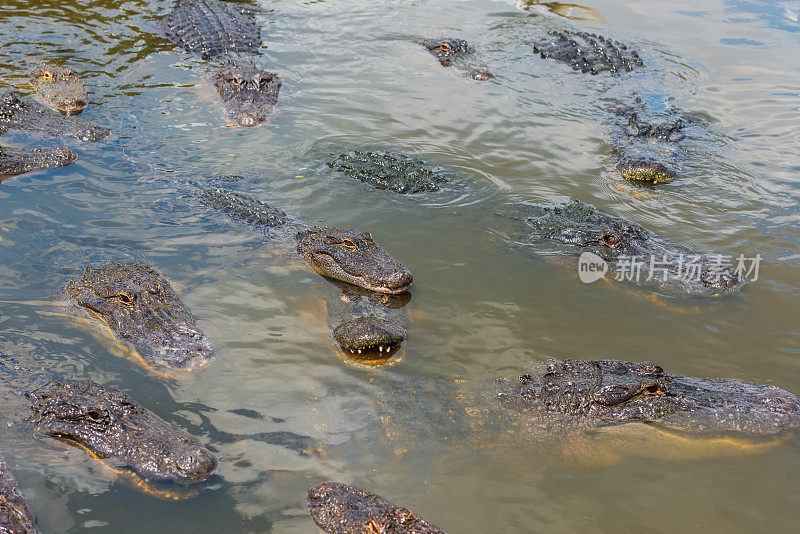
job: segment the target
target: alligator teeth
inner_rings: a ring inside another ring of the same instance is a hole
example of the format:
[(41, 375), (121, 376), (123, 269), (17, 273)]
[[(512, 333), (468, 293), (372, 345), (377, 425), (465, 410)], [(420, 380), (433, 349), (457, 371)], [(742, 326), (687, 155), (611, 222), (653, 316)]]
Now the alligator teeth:
[(383, 352), (384, 348), (381, 344), (379, 347), (379, 351), (382, 352)]
[(362, 353), (362, 349), (358, 349), (358, 353), (361, 354)]

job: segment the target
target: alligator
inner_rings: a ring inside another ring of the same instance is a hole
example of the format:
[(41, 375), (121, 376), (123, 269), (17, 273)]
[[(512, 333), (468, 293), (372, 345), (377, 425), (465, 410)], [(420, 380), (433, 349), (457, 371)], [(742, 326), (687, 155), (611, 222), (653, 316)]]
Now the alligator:
[(542, 206), (526, 204), (514, 204), (500, 213), (514, 222), (516, 227), (507, 236), (512, 243), (532, 247), (543, 253), (576, 256), (589, 253), (594, 257), (618, 268), (617, 279), (650, 284), (670, 294), (714, 297), (735, 292), (748, 281), (721, 255), (700, 253), (684, 245), (672, 242), (626, 219), (608, 214), (580, 201), (573, 200), (560, 205)]
[[(49, 136), (73, 137), (85, 141), (99, 141), (108, 135), (109, 130), (77, 118), (64, 116), (49, 109), (21, 99), (12, 92), (0, 94), (0, 136), (10, 130), (18, 130), (42, 133)], [(68, 165), (76, 159), (76, 153), (64, 147), (25, 149), (0, 146), (0, 180), (5, 177), (26, 173), (30, 171)]]
[[(146, 481), (191, 484), (204, 480), (216, 470), (217, 460), (196, 438), (173, 427), (122, 391), (104, 386), (88, 380), (68, 381), (50, 380), (45, 376), (25, 368), (10, 356), (0, 356), (0, 394), (4, 408), (3, 418), (16, 418), (3, 425), (44, 435), (86, 450), (94, 457), (115, 464), (121, 464)], [(21, 415), (27, 410), (29, 416)]]
[(326, 162), (328, 166), (345, 175), (371, 185), (378, 189), (387, 189), (402, 194), (410, 194), (434, 192), (449, 181), (443, 174), (434, 171), (422, 161), (401, 153), (372, 151), (351, 150), (350, 152), (336, 155), (330, 154), (331, 159)]
[(213, 0), (178, 0), (173, 10), (159, 21), (160, 28), (168, 40), (188, 52), (199, 55), (204, 59), (216, 62), (219, 66), (214, 78), (214, 83), (228, 115), (240, 126), (253, 126), (271, 121), (282, 83), (278, 75), (256, 67), (251, 59), (261, 54), (261, 29), (252, 15), (256, 8)]
[[(407, 292), (413, 280), (411, 272), (375, 242), (371, 234), (352, 229), (321, 227), (310, 228), (304, 223), (291, 218), (278, 208), (236, 192), (219, 189), (203, 189), (196, 194), (202, 204), (225, 213), (232, 218), (263, 229), (270, 235), (280, 232), (282, 239), (296, 245), (296, 252), (319, 274), (327, 278), (344, 282), (353, 286), (384, 295), (400, 295)], [(368, 298), (360, 301), (365, 307), (364, 312), (349, 318), (358, 322), (337, 326), (335, 339), (345, 350), (361, 352), (368, 351), (388, 352), (397, 347), (405, 337), (405, 330), (398, 324), (389, 325), (374, 304), (381, 304)]]
[(72, 137), (84, 141), (96, 142), (101, 140), (109, 134), (109, 129), (95, 125), (90, 122), (74, 117), (70, 117), (22, 99), (12, 92), (0, 94), (0, 135), (10, 130), (21, 130), (31, 132), (38, 132), (50, 136)]
[(22, 494), (20, 493), (17, 480), (8, 462), (0, 455), (0, 534), (38, 534), (35, 519)]
[(533, 50), (543, 58), (550, 58), (563, 63), (569, 64), (573, 70), (594, 75), (607, 72), (612, 75), (618, 75), (623, 72), (629, 72), (644, 65), (637, 51), (630, 49), (625, 45), (605, 37), (580, 31), (576, 32), (565, 30), (549, 30), (544, 38), (537, 41), (533, 45)]
[(213, 348), (209, 339), (197, 326), (195, 320), (165, 277), (152, 267), (140, 264), (125, 264), (113, 262), (98, 268), (86, 267), (82, 277), (66, 283), (66, 292), (70, 299), (92, 316), (107, 324), (117, 337), (130, 344), (137, 355), (150, 366), (154, 366), (157, 371), (162, 369), (191, 371), (206, 365), (213, 356)]
[(65, 147), (23, 149), (4, 146), (0, 146), (0, 181), (7, 177), (21, 174), (35, 170), (66, 166), (73, 162), (77, 157), (75, 152)]
[(324, 482), (309, 489), (306, 504), (307, 510), (316, 524), (328, 534), (379, 534), (383, 533), (402, 534), (444, 534), (444, 531), (419, 517), (407, 508), (396, 506), (375, 494), (336, 482)]
[[(343, 443), (338, 432), (334, 438), (342, 445), (330, 445), (326, 454), (351, 455), (363, 462), (381, 462), (386, 469), (392, 459), (400, 459), (412, 448), (425, 449), (425, 455), (443, 461), (455, 442), (476, 451), (497, 452), (503, 459), (516, 458), (519, 452), (527, 459), (553, 460), (566, 466), (589, 467), (611, 464), (626, 456), (690, 458), (755, 454), (784, 442), (800, 425), (800, 398), (774, 385), (762, 385), (736, 380), (696, 378), (669, 373), (656, 364), (607, 359), (593, 360), (550, 360), (529, 363), (513, 374), (493, 381), (427, 377), (401, 378), (383, 372), (362, 385), (366, 414), (358, 415), (366, 422)], [(330, 413), (331, 406), (311, 406), (316, 411)]]
[(482, 81), (488, 80), (494, 77), (486, 65), (481, 62), (476, 56), (476, 50), (464, 40), (452, 38), (443, 38), (439, 39), (426, 39), (422, 41), (422, 45), (439, 61), (442, 66), (447, 67), (454, 66), (459, 69), (465, 71), (472, 79)]
[(699, 119), (683, 114), (670, 107), (666, 107), (659, 113), (654, 113), (649, 110), (640, 96), (636, 94), (633, 105), (619, 105), (612, 110), (613, 117), (610, 122), (612, 129), (611, 139), (612, 153), (616, 161), (616, 167), (622, 176), (630, 181), (657, 184), (672, 181), (678, 173), (678, 166), (686, 157), (687, 134), (699, 124)]
[(32, 73), (32, 84), (40, 96), (47, 105), (66, 115), (79, 114), (88, 104), (88, 95), (81, 79), (71, 69), (52, 65), (45, 65), (35, 69)]

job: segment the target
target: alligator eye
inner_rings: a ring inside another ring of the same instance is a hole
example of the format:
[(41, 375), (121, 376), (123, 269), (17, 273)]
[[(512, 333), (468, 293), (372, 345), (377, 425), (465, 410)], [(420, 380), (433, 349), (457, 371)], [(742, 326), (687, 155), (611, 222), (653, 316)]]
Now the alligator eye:
[(340, 244), (343, 247), (350, 250), (355, 250), (359, 247), (357, 245), (352, 239), (348, 238), (343, 238)]
[(104, 414), (99, 411), (95, 410), (88, 410), (85, 415), (92, 422), (99, 423), (105, 420)]
[(41, 77), (45, 79), (45, 81), (51, 81), (53, 78), (53, 76), (51, 72), (49, 71), (43, 71), (41, 75)]
[(246, 81), (240, 76), (235, 76), (232, 80), (232, 84), (237, 87), (241, 87), (241, 86), (245, 85)]
[(602, 235), (600, 239), (601, 243), (612, 248), (620, 244), (621, 240), (618, 236), (613, 234), (607, 233)]
[(124, 292), (122, 292), (116, 295), (117, 300), (118, 299), (121, 304), (126, 305), (132, 305), (134, 301), (134, 297), (129, 295)]
[(440, 50), (447, 52), (451, 50), (451, 46), (447, 43), (441, 43), (440, 46)]
[(659, 394), (664, 392), (660, 385), (656, 383), (652, 383), (647, 385), (642, 388), (642, 391), (648, 394), (655, 395), (655, 394)]

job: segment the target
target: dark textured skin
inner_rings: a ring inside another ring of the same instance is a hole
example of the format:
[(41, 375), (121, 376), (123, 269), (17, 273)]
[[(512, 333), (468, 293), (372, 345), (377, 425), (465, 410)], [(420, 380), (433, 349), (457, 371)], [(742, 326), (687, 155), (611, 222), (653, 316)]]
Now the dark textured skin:
[(88, 95), (80, 78), (71, 69), (52, 65), (44, 65), (32, 71), (32, 83), (37, 92), (47, 105), (66, 115), (78, 114), (88, 105)]
[(266, 228), (280, 228), (287, 224), (288, 218), (285, 212), (262, 201), (247, 196), (237, 192), (220, 189), (207, 189), (198, 191), (197, 197), (206, 206), (225, 213), (231, 218), (254, 226)]
[[(658, 288), (673, 294), (708, 296), (718, 296), (736, 291), (747, 282), (730, 264), (713, 262), (714, 256), (699, 253), (684, 245), (669, 241), (633, 222), (605, 213), (590, 205), (574, 200), (561, 205), (549, 206), (539, 206), (520, 204), (513, 205), (508, 215), (511, 219), (524, 223), (513, 238), (516, 243), (533, 246), (547, 252), (555, 252), (577, 256), (585, 252), (594, 253), (613, 266), (623, 256), (639, 256), (643, 262), (641, 280), (644, 281), (650, 268), (650, 257), (654, 256), (660, 265), (666, 257), (665, 265), (668, 270), (667, 282), (663, 280), (663, 272), (656, 273), (650, 283), (655, 284)], [(698, 267), (699, 277), (687, 271), (688, 257), (699, 255)]]
[(584, 32), (550, 30), (546, 37), (534, 43), (533, 51), (543, 58), (549, 58), (568, 64), (575, 70), (594, 75), (605, 72), (615, 75), (643, 66), (643, 62), (635, 50), (631, 50), (625, 45), (604, 37)]
[(214, 0), (177, 0), (174, 9), (158, 22), (167, 39), (188, 52), (198, 55), (207, 60), (214, 59), (234, 59), (240, 55), (258, 55), (262, 44), (260, 27), (244, 5)]
[(111, 458), (124, 463), (143, 477), (151, 480), (190, 483), (205, 479), (216, 469), (217, 460), (196, 438), (174, 428), (162, 419), (143, 407), (126, 393), (88, 381), (66, 382), (53, 381), (26, 394), (31, 404), (31, 421), (40, 433), (80, 446), (99, 458)]
[(442, 66), (447, 67), (454, 66), (459, 69), (466, 71), (467, 75), (476, 80), (483, 81), (493, 78), (494, 76), (482, 62), (477, 57), (475, 49), (464, 40), (452, 38), (443, 38), (439, 39), (426, 39), (422, 41), (422, 45), (439, 61)]
[(771, 436), (800, 428), (800, 398), (776, 386), (754, 384), (737, 380), (703, 379), (666, 373), (661, 367), (650, 362), (640, 363), (615, 360), (551, 360), (534, 362), (515, 378), (497, 380), (496, 395), (504, 407), (533, 419), (549, 414), (584, 419), (591, 428), (624, 423), (649, 423), (674, 431), (705, 434), (738, 434), (746, 436)]
[(34, 534), (38, 533), (35, 523), (35, 519), (19, 489), (17, 480), (8, 462), (0, 455), (0, 534)]
[(299, 232), (296, 237), (298, 253), (321, 275), (344, 281), (380, 293), (398, 294), (408, 290), (413, 278), (410, 271), (375, 242), (371, 234), (352, 229), (326, 228), (316, 227)]
[(77, 304), (105, 322), (121, 338), (130, 343), (139, 355), (147, 362), (172, 369), (190, 370), (206, 365), (213, 355), (213, 348), (209, 339), (197, 326), (193, 317), (165, 278), (152, 267), (136, 264), (123, 264), (114, 262), (97, 269), (87, 267), (82, 278), (70, 281), (66, 287), (66, 292)]
[(674, 179), (677, 174), (677, 164), (686, 157), (683, 153), (688, 130), (699, 121), (679, 113), (672, 108), (668, 108), (658, 113), (651, 112), (640, 97), (636, 96), (632, 105), (620, 106), (613, 110), (611, 141), (613, 153), (617, 161), (616, 166), (623, 177), (634, 182), (644, 182), (652, 184), (665, 183)]
[(65, 147), (42, 148), (28, 149), (0, 146), (0, 182), (5, 177), (17, 175), (32, 171), (55, 167), (67, 166), (77, 158), (76, 153)]
[(313, 520), (322, 530), (329, 534), (444, 534), (444, 531), (417, 516), (409, 509), (396, 506), (375, 494), (336, 482), (324, 482), (309, 489), (306, 505)]
[(260, 54), (261, 42), (261, 28), (250, 13), (254, 9), (239, 4), (209, 0), (178, 0), (173, 10), (159, 21), (161, 29), (168, 39), (185, 50), (222, 65), (214, 75), (214, 84), (226, 109), (227, 114), (239, 125), (248, 127), (268, 122), (272, 119), (282, 82), (278, 75), (258, 68), (252, 64), (251, 58)]
[(348, 153), (336, 155), (327, 165), (349, 177), (354, 178), (380, 189), (387, 189), (402, 194), (411, 194), (433, 192), (439, 190), (440, 185), (448, 183), (447, 178), (433, 171), (422, 161), (401, 153), (354, 150)]
[(231, 63), (219, 70), (214, 77), (214, 84), (229, 115), (239, 126), (254, 126), (261, 123), (269, 122), (273, 116), (282, 82), (278, 75), (258, 68), (253, 65), (242, 63)]
[(86, 121), (75, 117), (70, 117), (22, 99), (12, 92), (0, 94), (0, 135), (9, 130), (15, 129), (32, 132), (39, 132), (52, 136), (72, 137), (84, 141), (96, 142), (103, 139), (109, 134), (109, 130)]

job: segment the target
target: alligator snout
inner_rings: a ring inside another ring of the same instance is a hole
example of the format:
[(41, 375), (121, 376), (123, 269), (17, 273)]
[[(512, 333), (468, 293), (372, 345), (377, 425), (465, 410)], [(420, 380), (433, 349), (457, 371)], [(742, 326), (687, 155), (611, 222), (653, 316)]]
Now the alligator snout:
[(200, 450), (185, 454), (176, 460), (176, 468), (182, 477), (188, 480), (196, 480), (205, 478), (215, 471), (218, 462), (215, 456), (204, 448)]
[(73, 97), (69, 98), (66, 98), (56, 103), (56, 107), (59, 111), (68, 115), (79, 114), (87, 105), (87, 100), (82, 98)]
[(385, 287), (387, 288), (389, 293), (401, 293), (408, 290), (413, 280), (412, 273), (406, 269), (404, 269), (396, 272), (389, 276), (390, 277), (386, 280)]
[(492, 73), (485, 69), (480, 68), (478, 69), (473, 69), (469, 74), (472, 79), (480, 81), (485, 81), (490, 79), (494, 77)]
[(237, 123), (241, 126), (246, 127), (256, 126), (261, 122), (261, 118), (257, 114), (253, 112), (244, 112), (237, 115), (235, 119)]

